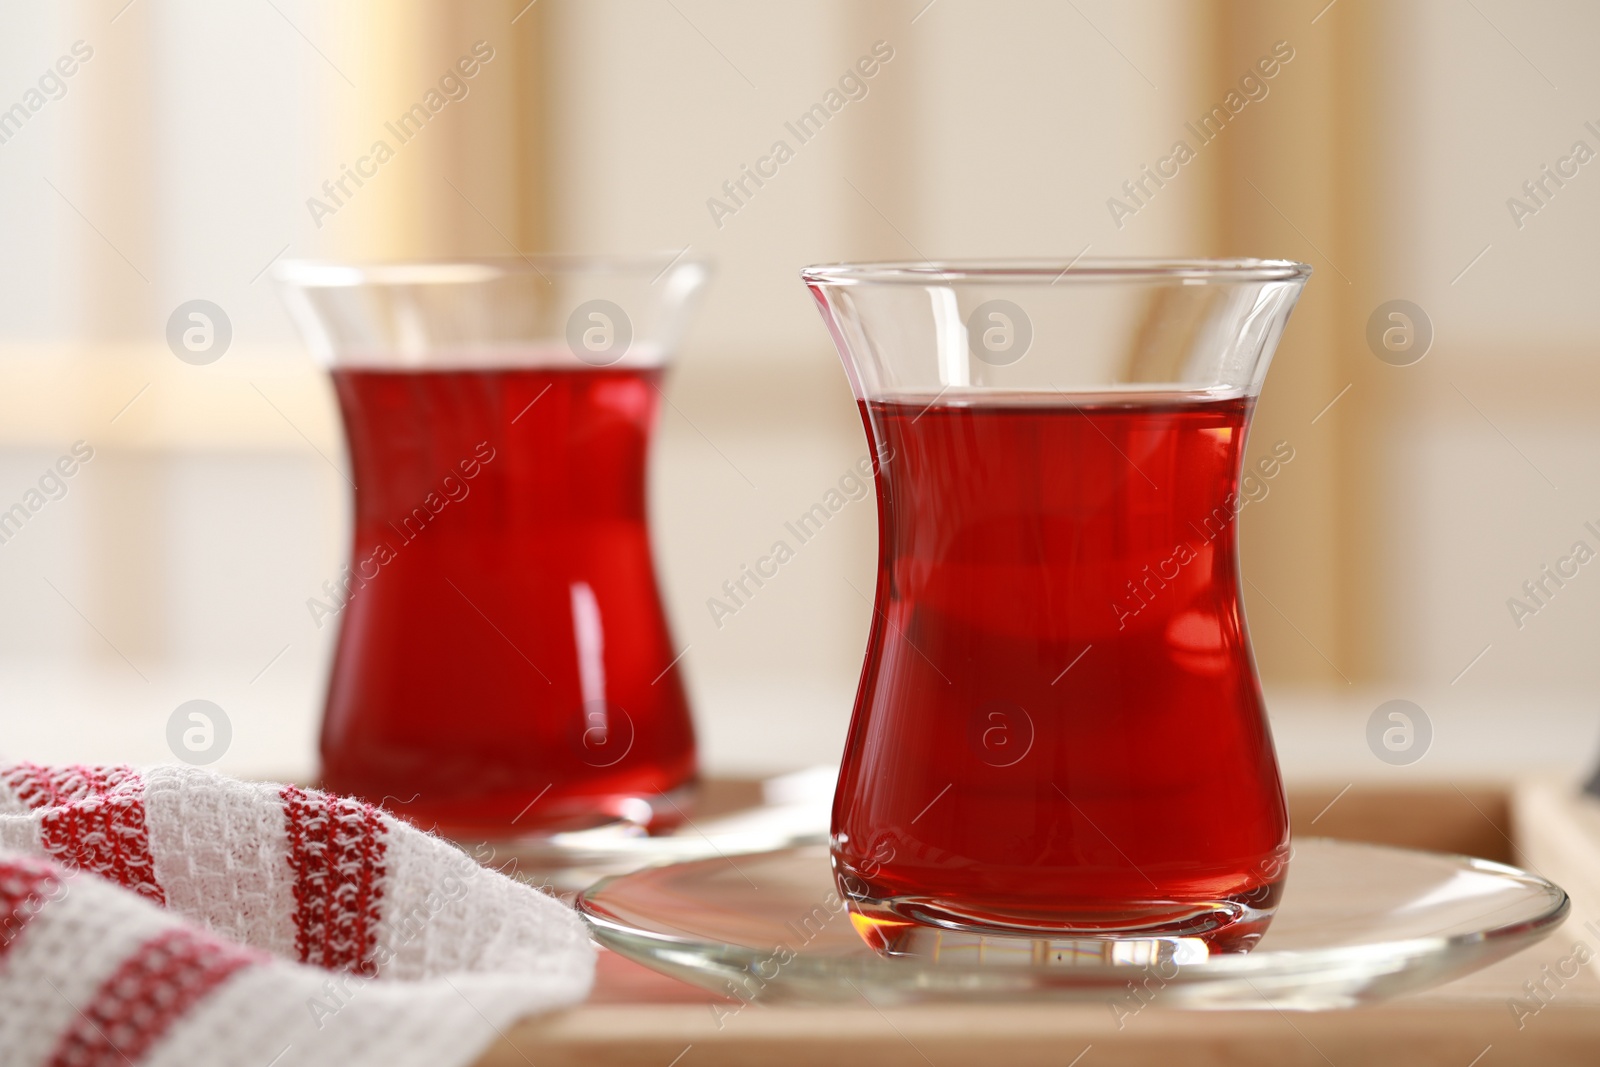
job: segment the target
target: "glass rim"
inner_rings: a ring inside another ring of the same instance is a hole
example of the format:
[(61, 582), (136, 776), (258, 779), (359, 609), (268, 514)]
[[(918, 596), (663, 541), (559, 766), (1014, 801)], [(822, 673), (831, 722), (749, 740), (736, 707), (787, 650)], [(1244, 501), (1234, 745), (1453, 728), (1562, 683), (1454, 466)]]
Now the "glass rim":
[(674, 267), (693, 266), (709, 272), (710, 260), (687, 254), (686, 250), (643, 253), (595, 254), (538, 253), (434, 259), (401, 259), (382, 261), (347, 261), (312, 259), (286, 259), (273, 266), (272, 277), (280, 284), (303, 289), (325, 289), (363, 286), (400, 286), (470, 284), (509, 278), (534, 276), (549, 281), (549, 275), (622, 275), (650, 273), (652, 283), (667, 275)]
[(1284, 259), (1226, 258), (1079, 257), (1068, 260), (1018, 259), (927, 261), (897, 261), (819, 264), (803, 268), (799, 274), (808, 285), (841, 286), (865, 283), (922, 285), (953, 282), (975, 284), (1054, 284), (1061, 281), (1095, 282), (1179, 280), (1188, 284), (1305, 280), (1313, 273), (1310, 264)]

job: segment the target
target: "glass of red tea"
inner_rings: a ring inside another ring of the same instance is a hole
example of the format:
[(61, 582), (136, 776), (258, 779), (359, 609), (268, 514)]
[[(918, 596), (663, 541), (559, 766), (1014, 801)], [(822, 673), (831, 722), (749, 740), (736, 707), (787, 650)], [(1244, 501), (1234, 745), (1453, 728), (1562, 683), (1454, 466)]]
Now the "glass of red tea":
[(802, 272), (844, 362), (874, 455), (881, 549), (869, 642), (834, 803), (831, 850), (837, 882), (860, 934), (881, 952), (914, 955), (1005, 945), (1127, 961), (1248, 950), (1271, 922), (1286, 874), (1289, 846), (1285, 800), (1242, 608), (1237, 534), (1245, 463), (1277, 472), (1294, 454), (1288, 441), (1245, 450), (1250, 417), (1274, 348), (1311, 269), (1301, 263), (1260, 260), (1080, 261), (815, 266)]
[(315, 356), (330, 368), (347, 439), (354, 508), (349, 564), (307, 603), (317, 627), (338, 624), (338, 636), (321, 733), (321, 784), (457, 836), (508, 837), (624, 819), (646, 824), (672, 820), (677, 792), (696, 776), (695, 743), (674, 642), (658, 595), (646, 505), (646, 463), (664, 372), (708, 271), (703, 263), (671, 256), (611, 259), (542, 257), (368, 266), (290, 262), (278, 271), (293, 315)]

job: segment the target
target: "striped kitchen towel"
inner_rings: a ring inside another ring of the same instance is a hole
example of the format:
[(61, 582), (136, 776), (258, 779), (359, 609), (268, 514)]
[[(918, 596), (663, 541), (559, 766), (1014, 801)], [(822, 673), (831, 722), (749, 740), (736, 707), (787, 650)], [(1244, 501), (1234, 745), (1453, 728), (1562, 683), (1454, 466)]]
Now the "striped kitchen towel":
[(243, 782), (194, 767), (51, 767), (0, 763), (0, 1066), (191, 1064), (290, 1067), (300, 1064), (468, 1064), (514, 1019), (582, 1001), (593, 983), (594, 951), (577, 916), (553, 897), (483, 867), (455, 847), (364, 803), (293, 786)]

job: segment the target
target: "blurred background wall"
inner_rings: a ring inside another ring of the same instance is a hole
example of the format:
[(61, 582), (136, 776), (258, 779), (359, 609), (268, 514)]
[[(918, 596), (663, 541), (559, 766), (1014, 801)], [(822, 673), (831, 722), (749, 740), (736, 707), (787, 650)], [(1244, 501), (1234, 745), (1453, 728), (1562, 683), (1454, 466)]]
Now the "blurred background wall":
[[(1574, 0), (1218, 1), (830, 0), (795, 6), (694, 0), (202, 4), (196, 0), (81, 0), (0, 8), (0, 109), (0, 189), (0, 510), (21, 499), (77, 440), (94, 454), (0, 551), (0, 751), (39, 759), (164, 759), (170, 711), (193, 697), (216, 701), (232, 718), (235, 740), (220, 766), (245, 773), (309, 775), (333, 630), (315, 628), (304, 604), (340, 566), (349, 522), (342, 445), (330, 389), (297, 343), (268, 274), (280, 257), (370, 258), (690, 249), (718, 270), (671, 382), (653, 466), (652, 504), (664, 583), (712, 770), (765, 770), (833, 759), (842, 740), (865, 638), (876, 532), (870, 504), (851, 505), (746, 609), (717, 627), (704, 602), (866, 452), (851, 395), (796, 270), (806, 263), (853, 258), (1235, 254), (1303, 258), (1317, 269), (1261, 398), (1251, 455), (1289, 441), (1297, 458), (1241, 518), (1250, 623), (1290, 773), (1384, 773), (1363, 740), (1368, 716), (1385, 699), (1414, 699), (1432, 718), (1434, 752), (1409, 773), (1477, 774), (1517, 767), (1576, 771), (1594, 749), (1600, 669), (1600, 564), (1534, 603), (1522, 589), (1581, 539), (1600, 549), (1600, 451), (1596, 226), (1600, 219), (1600, 153), (1599, 10)], [(715, 220), (706, 203), (876, 45), (893, 59), (736, 214)], [(493, 54), (455, 99), (330, 215), (307, 205), (479, 41)], [(163, 341), (172, 310), (197, 297), (219, 304), (233, 327), (225, 357), (204, 367), (179, 362)], [(1369, 319), (1393, 299), (1416, 304), (1432, 341), (1421, 360), (1393, 366), (1368, 344)], [(1183, 140), (1195, 156), (1159, 188), (1125, 189)]]

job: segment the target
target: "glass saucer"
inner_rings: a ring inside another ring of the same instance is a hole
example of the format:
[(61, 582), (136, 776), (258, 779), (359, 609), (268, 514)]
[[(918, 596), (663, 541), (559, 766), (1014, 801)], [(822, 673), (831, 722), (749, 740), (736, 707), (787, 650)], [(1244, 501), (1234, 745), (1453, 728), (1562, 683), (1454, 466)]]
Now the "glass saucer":
[[(826, 843), (837, 767), (813, 767), (754, 782), (702, 782), (675, 796), (657, 795), (655, 811), (642, 799), (640, 817), (613, 819), (588, 828), (523, 834), (486, 840), (458, 837), (455, 842), (482, 864), (564, 895), (576, 893), (605, 877), (654, 866)], [(670, 828), (664, 832), (651, 832), (663, 810)], [(731, 794), (725, 787), (731, 784), (740, 787)]]
[(1252, 953), (1206, 957), (1120, 953), (1115, 941), (963, 939), (946, 951), (915, 958), (879, 956), (860, 939), (834, 886), (826, 846), (810, 846), (652, 868), (610, 878), (581, 893), (577, 904), (600, 944), (659, 971), (740, 1000), (843, 1001), (865, 998), (876, 1004), (956, 1000), (1098, 1001), (1140, 993), (1130, 1006), (1152, 1001), (1189, 1007), (1315, 1009), (1344, 1007), (1432, 986), (1477, 970), (1544, 937), (1560, 923), (1570, 907), (1566, 893), (1552, 883), (1509, 866), (1477, 859), (1326, 839), (1297, 840), (1282, 904), (1266, 935)]
[(728, 817), (685, 825), (669, 835), (651, 835), (638, 824), (619, 820), (589, 829), (477, 842), (456, 842), (482, 864), (563, 894), (575, 893), (606, 877), (650, 867), (708, 858), (722, 858), (827, 842), (826, 809), (819, 827), (817, 813), (808, 806), (767, 806)]

